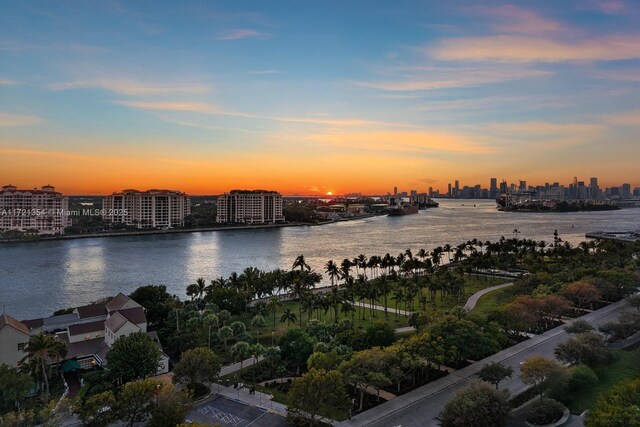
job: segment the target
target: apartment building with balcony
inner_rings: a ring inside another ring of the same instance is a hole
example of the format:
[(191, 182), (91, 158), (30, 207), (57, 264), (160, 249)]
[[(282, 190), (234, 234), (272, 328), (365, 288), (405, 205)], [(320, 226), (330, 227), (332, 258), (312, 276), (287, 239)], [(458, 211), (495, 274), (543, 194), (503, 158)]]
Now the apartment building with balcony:
[(140, 229), (160, 228), (165, 229), (180, 227), (184, 226), (185, 217), (191, 214), (191, 204), (190, 197), (184, 193), (177, 191), (152, 189), (145, 191), (131, 189), (120, 192), (114, 193), (104, 198), (102, 214), (104, 220), (116, 224), (123, 224), (129, 226), (134, 226)]
[(217, 202), (217, 210), (216, 221), (219, 223), (233, 223), (260, 224), (277, 223), (285, 221), (282, 211), (283, 204), (281, 194), (275, 191), (257, 190), (234, 190), (218, 197)]
[(68, 198), (60, 193), (55, 191), (55, 187), (47, 184), (40, 189), (24, 190), (12, 185), (4, 185), (0, 191), (0, 231), (6, 231), (13, 230), (23, 232), (30, 232), (42, 235), (63, 234), (65, 228), (71, 225), (68, 207)]

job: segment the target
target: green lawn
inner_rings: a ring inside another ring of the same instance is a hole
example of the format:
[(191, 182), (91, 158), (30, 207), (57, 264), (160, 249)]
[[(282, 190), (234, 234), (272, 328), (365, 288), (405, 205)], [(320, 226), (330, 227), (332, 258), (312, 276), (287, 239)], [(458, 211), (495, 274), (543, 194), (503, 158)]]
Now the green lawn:
[[(457, 306), (463, 306), (471, 295), (486, 288), (509, 282), (510, 280), (501, 278), (487, 277), (486, 276), (464, 275), (465, 285), (465, 292), (458, 298), (448, 296), (443, 299), (438, 291), (435, 300), (429, 300), (425, 306), (426, 312), (441, 312), (450, 310)], [(421, 311), (423, 307), (420, 301), (420, 295), (417, 295), (410, 304), (402, 302), (398, 305), (399, 310), (412, 311)], [(394, 311), (396, 307), (396, 300), (393, 295), (393, 292), (389, 292), (387, 299), (387, 305), (390, 311)], [(421, 294), (429, 298), (429, 293), (427, 289), (423, 289)], [(383, 305), (385, 300), (381, 297), (376, 302), (377, 305)]]
[(616, 350), (612, 351), (612, 361), (594, 369), (599, 379), (598, 383), (590, 388), (581, 390), (570, 394), (568, 407), (573, 414), (579, 414), (586, 410), (594, 407), (599, 395), (609, 389), (614, 385), (621, 380), (632, 378), (636, 378), (640, 376), (640, 348), (632, 351)]
[[(251, 315), (244, 315), (234, 316), (229, 323), (240, 320), (247, 325), (247, 330), (255, 339), (256, 335), (262, 345), (271, 345), (271, 335), (273, 331), (276, 339), (281, 335), (289, 328), (296, 327), (305, 327), (308, 321), (309, 317), (307, 313), (302, 312), (302, 322), (300, 323), (299, 303), (296, 301), (283, 302), (283, 306), (278, 309), (275, 316), (275, 328), (273, 312), (265, 316), (266, 325), (260, 329), (258, 334), (258, 328), (250, 326), (251, 322)], [(348, 319), (353, 320), (356, 328), (360, 327), (365, 328), (373, 323), (382, 322), (388, 323), (394, 328), (402, 327), (408, 325), (408, 317), (403, 315), (396, 315), (390, 307), (388, 314), (388, 320), (385, 320), (384, 311), (364, 309), (356, 304), (354, 313), (345, 314), (339, 311), (338, 320)], [(329, 323), (334, 322), (334, 318), (333, 309), (325, 313), (324, 310), (313, 312), (311, 318)], [(296, 322), (288, 324), (280, 321), (281, 316), (288, 307), (297, 317)], [(235, 340), (229, 339), (229, 346), (233, 344)]]
[(518, 289), (514, 286), (510, 286), (492, 291), (480, 297), (475, 307), (471, 312), (472, 314), (485, 315), (494, 308), (512, 301), (516, 298)]

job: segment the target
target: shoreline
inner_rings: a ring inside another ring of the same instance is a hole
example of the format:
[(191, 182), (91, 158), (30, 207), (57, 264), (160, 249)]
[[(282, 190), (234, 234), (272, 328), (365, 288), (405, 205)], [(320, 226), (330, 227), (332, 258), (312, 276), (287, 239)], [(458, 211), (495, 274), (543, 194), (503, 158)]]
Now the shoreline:
[(36, 239), (26, 239), (16, 240), (0, 239), (0, 243), (31, 243), (47, 241), (66, 240), (95, 238), (112, 237), (141, 236), (151, 235), (176, 234), (202, 232), (212, 232), (230, 230), (230, 231), (264, 229), (281, 228), (301, 226), (311, 226), (316, 224), (298, 223), (282, 223), (280, 224), (241, 225), (196, 228), (186, 229), (171, 229), (159, 230), (137, 231), (107, 232), (99, 233), (92, 233), (69, 235), (43, 236)]
[(50, 241), (67, 240), (96, 238), (138, 236), (156, 235), (177, 234), (203, 232), (234, 231), (243, 230), (270, 229), (307, 226), (312, 227), (369, 218), (377, 216), (378, 215), (366, 215), (335, 221), (327, 221), (316, 223), (299, 223), (295, 222), (289, 223), (242, 225), (221, 226), (185, 229), (174, 229), (135, 231), (107, 232), (66, 235), (44, 236), (39, 236), (33, 239), (0, 239), (0, 244), (23, 243), (34, 243)]

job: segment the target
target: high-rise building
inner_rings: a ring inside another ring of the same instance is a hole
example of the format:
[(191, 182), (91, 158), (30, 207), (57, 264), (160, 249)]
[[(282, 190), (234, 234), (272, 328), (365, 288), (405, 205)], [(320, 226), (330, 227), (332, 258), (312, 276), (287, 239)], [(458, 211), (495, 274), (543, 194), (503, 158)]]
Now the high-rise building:
[(155, 228), (167, 229), (184, 226), (185, 217), (191, 214), (191, 206), (190, 197), (184, 193), (177, 191), (152, 189), (145, 191), (140, 191), (132, 189), (127, 189), (103, 198), (103, 219), (114, 224), (122, 224), (136, 227), (140, 229)]
[(394, 190), (393, 195), (396, 196), (398, 192), (397, 186), (394, 186)]
[(626, 199), (631, 198), (632, 195), (631, 190), (631, 185), (628, 183), (623, 183), (621, 189), (621, 197)]
[(261, 190), (234, 190), (218, 197), (217, 204), (217, 222), (222, 223), (276, 223), (285, 221), (282, 211), (282, 197), (278, 192)]
[(519, 183), (519, 190), (524, 191), (528, 190), (527, 189), (527, 184), (526, 180), (520, 180)]
[(448, 189), (447, 193), (450, 198), (453, 194), (452, 193), (452, 187), (451, 183), (448, 183)]
[(5, 185), (0, 192), (0, 230), (14, 230), (24, 232), (33, 232), (39, 234), (62, 234), (65, 228), (70, 225), (68, 205), (68, 198), (55, 191), (55, 187), (48, 185), (41, 187), (41, 189), (21, 190), (12, 185)]
[(497, 178), (491, 178), (490, 181), (490, 197), (495, 197), (498, 195)]

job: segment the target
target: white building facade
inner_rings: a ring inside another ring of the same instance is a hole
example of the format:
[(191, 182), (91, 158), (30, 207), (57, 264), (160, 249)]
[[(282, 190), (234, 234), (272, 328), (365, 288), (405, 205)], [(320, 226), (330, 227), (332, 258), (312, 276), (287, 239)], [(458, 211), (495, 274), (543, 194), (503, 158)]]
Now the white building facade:
[(283, 204), (281, 195), (275, 191), (253, 190), (235, 190), (217, 197), (217, 210), (216, 221), (220, 223), (242, 223), (255, 224), (276, 223), (285, 221), (282, 211)]
[(33, 232), (41, 235), (50, 234), (63, 234), (65, 228), (71, 225), (68, 207), (68, 198), (55, 191), (55, 187), (48, 185), (41, 187), (41, 189), (21, 190), (12, 185), (4, 185), (0, 191), (0, 231), (14, 230), (24, 232)]
[(103, 218), (107, 221), (115, 224), (119, 223), (130, 226), (135, 226), (140, 229), (153, 228), (161, 228), (166, 229), (184, 226), (185, 217), (191, 214), (191, 204), (190, 197), (184, 193), (176, 191), (151, 189), (146, 191), (126, 190), (103, 198)]

